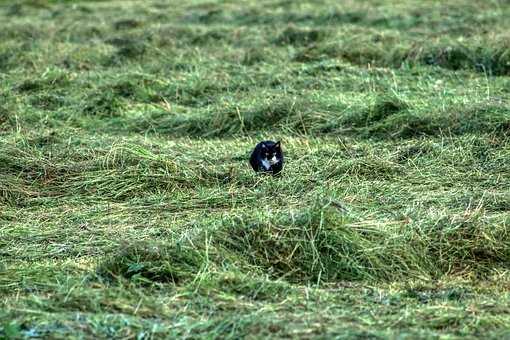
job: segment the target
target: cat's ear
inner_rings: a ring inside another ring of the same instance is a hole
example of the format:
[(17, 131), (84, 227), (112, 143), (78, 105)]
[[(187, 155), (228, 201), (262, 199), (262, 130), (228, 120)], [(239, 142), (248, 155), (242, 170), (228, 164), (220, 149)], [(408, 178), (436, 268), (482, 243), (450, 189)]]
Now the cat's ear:
[(265, 144), (261, 144), (261, 146), (264, 150), (265, 149), (267, 148)]
[(275, 147), (278, 148), (282, 147), (281, 146), (281, 142), (279, 141), (278, 141), (275, 143)]

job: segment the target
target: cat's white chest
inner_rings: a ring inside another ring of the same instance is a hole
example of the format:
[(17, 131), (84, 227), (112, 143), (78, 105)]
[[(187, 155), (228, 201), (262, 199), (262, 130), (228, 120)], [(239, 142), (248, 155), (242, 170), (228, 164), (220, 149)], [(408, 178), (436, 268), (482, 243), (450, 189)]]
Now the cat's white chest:
[(266, 171), (269, 170), (270, 170), (271, 166), (278, 163), (279, 161), (276, 157), (275, 155), (273, 158), (269, 159), (262, 159), (262, 165)]
[(271, 165), (270, 163), (271, 162), (266, 159), (262, 159), (262, 163), (261, 161), (263, 167), (264, 167), (265, 170), (269, 170)]

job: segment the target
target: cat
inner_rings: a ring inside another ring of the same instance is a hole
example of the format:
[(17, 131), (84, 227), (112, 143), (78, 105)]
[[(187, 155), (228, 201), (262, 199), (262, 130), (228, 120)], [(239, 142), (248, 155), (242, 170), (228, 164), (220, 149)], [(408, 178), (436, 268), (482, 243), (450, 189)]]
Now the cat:
[(252, 153), (250, 159), (250, 164), (255, 172), (261, 172), (270, 173), (274, 175), (279, 174), (283, 167), (283, 154), (280, 141), (275, 142), (271, 141), (263, 141), (258, 143)]

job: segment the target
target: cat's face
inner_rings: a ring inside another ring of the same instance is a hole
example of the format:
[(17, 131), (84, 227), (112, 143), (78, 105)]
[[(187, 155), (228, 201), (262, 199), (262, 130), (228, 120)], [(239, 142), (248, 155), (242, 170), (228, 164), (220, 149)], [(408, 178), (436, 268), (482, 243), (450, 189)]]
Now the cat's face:
[(274, 143), (267, 143), (263, 144), (262, 149), (262, 155), (263, 159), (267, 160), (270, 164), (276, 164), (279, 160), (279, 156), (281, 153), (281, 148), (279, 140), (278, 142)]

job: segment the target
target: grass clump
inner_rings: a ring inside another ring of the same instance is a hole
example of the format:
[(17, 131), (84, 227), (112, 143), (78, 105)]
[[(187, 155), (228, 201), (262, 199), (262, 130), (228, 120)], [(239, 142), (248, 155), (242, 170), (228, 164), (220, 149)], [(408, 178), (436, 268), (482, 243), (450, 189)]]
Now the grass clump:
[(121, 99), (115, 95), (115, 93), (111, 89), (107, 89), (109, 90), (95, 92), (89, 95), (85, 100), (87, 103), (83, 109), (83, 113), (87, 115), (91, 115), (99, 117), (107, 117), (118, 116), (122, 114), (123, 110), (123, 103)]
[(159, 283), (184, 284), (188, 281), (193, 280), (200, 271), (205, 262), (201, 254), (191, 248), (182, 248), (177, 245), (173, 246), (163, 243), (139, 242), (134, 244), (123, 246), (117, 253), (112, 255), (98, 266), (97, 271), (99, 276), (109, 279), (127, 279), (135, 282), (144, 284)]
[(18, 84), (15, 88), (15, 90), (22, 93), (29, 92), (44, 92), (50, 89), (59, 89), (68, 87), (71, 83), (71, 81), (67, 75), (60, 70), (51, 70), (47, 73), (43, 79), (39, 79), (35, 80), (31, 79), (27, 79)]
[(367, 120), (371, 122), (375, 122), (380, 121), (394, 114), (403, 112), (410, 106), (406, 102), (398, 98), (392, 97), (387, 98), (379, 99), (369, 112)]
[(466, 211), (462, 216), (442, 217), (429, 229), (425, 229), (421, 231), (428, 234), (430, 255), (437, 259), (437, 264), (440, 270), (445, 273), (452, 272), (467, 272), (482, 276), (487, 274), (486, 268), (497, 267), (507, 267), (510, 259), (509, 247), (510, 243), (509, 227), (506, 221), (496, 223), (486, 219), (481, 211), (480, 210)]
[(125, 30), (130, 29), (137, 28), (143, 25), (144, 24), (140, 21), (135, 19), (125, 19), (123, 20), (119, 20), (114, 23), (114, 25), (113, 25), (116, 30)]
[(425, 135), (434, 136), (445, 134), (461, 135), (479, 132), (495, 134), (503, 136), (508, 136), (507, 121), (507, 117), (500, 113), (502, 108), (497, 106), (480, 108), (466, 107), (453, 108), (448, 112), (441, 114), (396, 114), (392, 115), (387, 119), (370, 127), (369, 131), (375, 135), (389, 135), (405, 138), (411, 138)]
[[(346, 226), (345, 218), (328, 210), (323, 210), (316, 208), (294, 216), (287, 216), (271, 223), (267, 222), (239, 220), (233, 221), (232, 225), (221, 231), (221, 236), (218, 241), (231, 252), (235, 252), (236, 257), (244, 258), (251, 264), (262, 268), (267, 273), (272, 276), (296, 282), (317, 282), (317, 280), (334, 281), (339, 276), (343, 276), (353, 279), (361, 277), (354, 267), (349, 265), (350, 256), (356, 246), (349, 243), (349, 231)], [(343, 251), (338, 251), (341, 246)]]
[(419, 54), (419, 61), (425, 64), (438, 66), (453, 70), (461, 70), (466, 69), (498, 76), (510, 75), (510, 57), (507, 52), (508, 48), (504, 40), (498, 40), (492, 42), (491, 47), (454, 44), (447, 46), (438, 46), (424, 51)]
[(410, 105), (403, 100), (393, 95), (386, 95), (380, 97), (371, 105), (360, 113), (355, 112), (342, 123), (345, 125), (349, 125), (353, 126), (371, 128), (377, 125), (381, 122), (396, 114), (402, 113), (407, 116), (406, 112)]
[(175, 283), (195, 277), (204, 266), (227, 269), (233, 266), (244, 270), (247, 275), (264, 275), (274, 279), (300, 284), (329, 283), (370, 280), (393, 282), (407, 277), (440, 279), (446, 275), (470, 273), (481, 279), (492, 273), (485, 268), (506, 268), (510, 256), (508, 227), (505, 223), (491, 224), (474, 214), (449, 219), (441, 216), (432, 226), (422, 226), (418, 224), (404, 225), (378, 230), (377, 226), (359, 224), (345, 214), (345, 208), (332, 201), (325, 206), (317, 205), (302, 212), (281, 217), (276, 220), (242, 218), (226, 221), (216, 229), (207, 231), (185, 241), (174, 241), (167, 243), (137, 243), (124, 248), (98, 266), (99, 276), (132, 278), (164, 283)]
[[(408, 277), (425, 277), (438, 278), (454, 273), (458, 274), (466, 272), (472, 273), (480, 277), (485, 277), (488, 273), (485, 268), (495, 267), (504, 268), (508, 262), (508, 227), (503, 223), (495, 225), (470, 217), (445, 221), (441, 219), (436, 222), (434, 231), (416, 226), (403, 226), (383, 231), (374, 226), (362, 226), (351, 221), (332, 207), (324, 209), (310, 209), (305, 213), (291, 217), (292, 221), (277, 220), (272, 223), (244, 222), (228, 229), (226, 235), (220, 239), (228, 240), (224, 245), (231, 251), (236, 252), (234, 257), (245, 258), (250, 263), (263, 269), (266, 274), (293, 282), (338, 282), (364, 280), (383, 280), (394, 281)], [(436, 259), (436, 264), (431, 263), (431, 259)]]
[[(400, 247), (396, 244), (380, 246), (387, 235), (383, 232), (378, 232), (375, 228), (359, 229), (345, 216), (331, 207), (323, 209), (313, 208), (303, 213), (275, 221), (271, 223), (254, 223), (244, 222), (240, 227), (238, 224), (228, 230), (225, 246), (239, 257), (244, 258), (253, 265), (263, 268), (269, 275), (292, 282), (309, 283), (354, 281), (366, 279), (396, 280), (403, 275), (415, 275), (420, 272), (420, 265), (413, 261), (415, 254), (404, 246)], [(405, 273), (397, 268), (406, 268)], [(410, 267), (416, 266), (413, 271)]]
[(2, 131), (8, 129), (11, 124), (11, 116), (8, 109), (3, 106), (0, 106), (0, 131)]
[(300, 46), (301, 45), (310, 45), (321, 41), (327, 38), (328, 32), (322, 29), (308, 30), (310, 29), (302, 29), (297, 27), (289, 26), (281, 33), (275, 41), (275, 44)]

